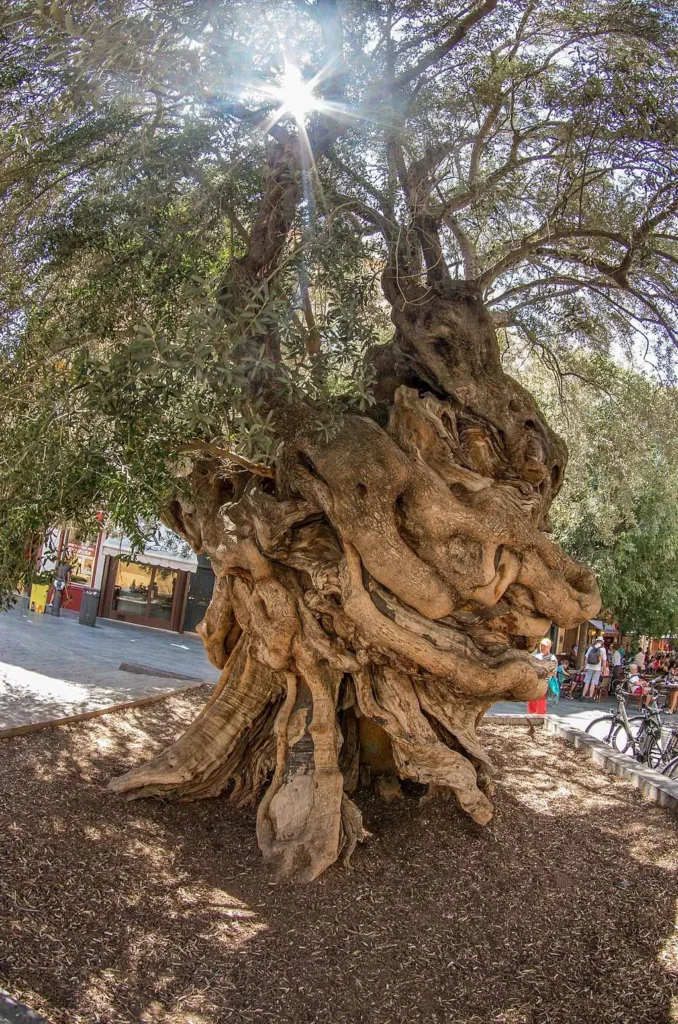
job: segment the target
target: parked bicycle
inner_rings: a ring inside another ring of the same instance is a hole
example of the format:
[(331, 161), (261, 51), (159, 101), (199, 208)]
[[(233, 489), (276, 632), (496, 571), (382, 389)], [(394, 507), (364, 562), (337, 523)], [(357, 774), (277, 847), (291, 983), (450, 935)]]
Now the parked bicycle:
[[(667, 742), (662, 744), (662, 732), (663, 728), (660, 709), (657, 702), (659, 694), (655, 688), (651, 690), (652, 703), (648, 706), (644, 706), (640, 715), (627, 717), (626, 698), (634, 695), (630, 691), (619, 688), (616, 695), (617, 707), (614, 713), (601, 716), (590, 723), (586, 730), (588, 734), (607, 743), (622, 753), (628, 753), (638, 761), (656, 769), (661, 770), (672, 778), (678, 778), (678, 728), (671, 728)], [(669, 775), (669, 767), (674, 774)]]
[(619, 687), (615, 695), (616, 699), (616, 706), (615, 710), (592, 720), (585, 730), (587, 734), (613, 747), (621, 753), (630, 752), (635, 758), (637, 754), (636, 741), (626, 709), (626, 697), (631, 696), (630, 692)]
[(664, 756), (665, 763), (661, 769), (662, 774), (673, 780), (678, 780), (678, 727), (672, 726), (670, 730), (669, 737), (665, 746), (664, 750), (665, 758)]
[[(628, 721), (629, 728), (634, 738), (634, 746), (630, 751), (635, 758), (650, 767), (657, 769), (666, 761), (665, 751), (662, 745), (662, 727), (661, 714), (657, 701), (659, 695), (657, 689), (651, 688), (652, 703), (648, 706), (643, 706), (641, 715), (632, 716)], [(629, 745), (621, 752), (629, 752)]]

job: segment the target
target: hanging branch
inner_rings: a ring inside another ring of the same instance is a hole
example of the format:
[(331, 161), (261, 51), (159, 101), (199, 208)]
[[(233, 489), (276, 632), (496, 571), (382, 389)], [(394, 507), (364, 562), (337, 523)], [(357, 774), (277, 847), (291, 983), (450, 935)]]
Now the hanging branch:
[(178, 453), (205, 453), (231, 462), (256, 475), (275, 480), (275, 470), (263, 464), (253, 462), (245, 457), (231, 450), (212, 443), (197, 439), (188, 443), (179, 446), (174, 450)]

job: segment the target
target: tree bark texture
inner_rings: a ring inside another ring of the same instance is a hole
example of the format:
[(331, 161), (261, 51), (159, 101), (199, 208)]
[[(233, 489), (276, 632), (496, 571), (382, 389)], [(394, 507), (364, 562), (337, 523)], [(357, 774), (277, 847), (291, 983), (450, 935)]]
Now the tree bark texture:
[(200, 629), (210, 659), (223, 671), (211, 701), (186, 733), (160, 756), (110, 784), (116, 792), (190, 799), (227, 793), (238, 804), (259, 800), (256, 834), (265, 859), (285, 876), (311, 881), (337, 860), (347, 861), (363, 832), (360, 812), (352, 800), (362, 764), (376, 761), (387, 774), (379, 790), (397, 796), (395, 776), (428, 785), (431, 796), (450, 791), (479, 826), (492, 819), (492, 766), (475, 730), (494, 701), (542, 697), (546, 688), (544, 667), (529, 654), (553, 622), (568, 629), (599, 611), (599, 594), (592, 572), (568, 558), (548, 536), (548, 509), (562, 482), (567, 455), (563, 442), (549, 429), (532, 397), (502, 371), (495, 329), (474, 285), (448, 281), (412, 299), (388, 281), (385, 289), (393, 308), (395, 338), (372, 352), (377, 403), (369, 416), (346, 415), (330, 439), (321, 442), (306, 415), (289, 416), (274, 481), (206, 456), (194, 463), (192, 497), (174, 503), (170, 520), (198, 552), (209, 553), (217, 579), (212, 603)]

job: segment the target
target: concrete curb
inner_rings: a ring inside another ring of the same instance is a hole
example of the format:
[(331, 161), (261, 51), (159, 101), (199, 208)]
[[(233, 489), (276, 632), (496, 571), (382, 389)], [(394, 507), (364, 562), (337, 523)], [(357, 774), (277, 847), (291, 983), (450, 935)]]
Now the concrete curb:
[(144, 706), (164, 700), (169, 697), (179, 695), (203, 685), (210, 685), (203, 682), (195, 682), (190, 685), (174, 690), (168, 690), (162, 693), (150, 695), (133, 701), (110, 705), (104, 708), (56, 719), (41, 722), (29, 723), (25, 725), (0, 729), (0, 740), (29, 734), (43, 729), (79, 723), (115, 712)]
[(486, 714), (482, 721), (482, 724), (490, 724), (494, 722), (514, 724), (527, 723), (531, 723), (543, 725), (547, 716), (540, 714), (530, 714), (518, 712), (512, 713)]
[(49, 1022), (43, 1017), (23, 1004), (16, 1001), (4, 990), (0, 988), (0, 1024), (49, 1024)]
[(564, 725), (560, 721), (547, 717), (544, 722), (545, 731), (563, 738), (576, 748), (585, 750), (592, 760), (611, 773), (624, 778), (641, 791), (645, 798), (662, 806), (678, 811), (678, 783), (668, 779), (653, 769), (638, 763), (631, 758), (612, 749), (602, 742), (588, 735), (581, 730)]

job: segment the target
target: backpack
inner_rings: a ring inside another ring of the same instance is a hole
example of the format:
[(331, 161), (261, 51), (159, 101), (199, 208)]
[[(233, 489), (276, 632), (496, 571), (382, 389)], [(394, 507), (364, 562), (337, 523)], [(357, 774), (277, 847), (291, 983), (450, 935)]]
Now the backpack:
[(601, 660), (601, 655), (599, 647), (592, 647), (589, 652), (587, 656), (587, 665), (598, 665)]

